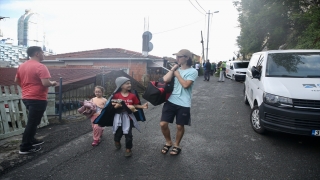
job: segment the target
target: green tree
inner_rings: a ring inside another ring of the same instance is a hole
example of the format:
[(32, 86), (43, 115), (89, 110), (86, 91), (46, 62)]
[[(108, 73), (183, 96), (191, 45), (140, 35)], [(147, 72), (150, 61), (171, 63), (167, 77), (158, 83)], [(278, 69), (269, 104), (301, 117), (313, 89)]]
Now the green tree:
[(237, 42), (240, 49), (240, 52), (244, 57), (258, 51), (265, 49), (279, 49), (280, 45), (283, 48), (296, 48), (313, 49), (320, 48), (320, 0), (313, 0), (312, 3), (308, 0), (242, 0), (233, 2), (239, 13), (238, 19), (241, 30), (240, 35), (237, 39)]

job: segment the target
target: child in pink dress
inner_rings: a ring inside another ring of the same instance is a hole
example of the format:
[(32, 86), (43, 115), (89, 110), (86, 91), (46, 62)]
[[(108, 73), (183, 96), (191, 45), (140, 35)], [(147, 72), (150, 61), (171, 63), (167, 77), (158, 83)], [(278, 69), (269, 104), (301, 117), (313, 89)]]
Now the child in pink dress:
[(93, 139), (92, 146), (97, 146), (100, 142), (103, 132), (103, 128), (98, 125), (99, 124), (94, 124), (93, 121), (100, 115), (101, 111), (104, 107), (107, 101), (108, 100), (102, 97), (102, 96), (104, 92), (104, 88), (100, 86), (96, 86), (94, 92), (96, 97), (95, 97), (90, 100), (96, 105), (96, 112), (92, 115), (90, 119), (91, 119), (92, 126), (93, 130)]

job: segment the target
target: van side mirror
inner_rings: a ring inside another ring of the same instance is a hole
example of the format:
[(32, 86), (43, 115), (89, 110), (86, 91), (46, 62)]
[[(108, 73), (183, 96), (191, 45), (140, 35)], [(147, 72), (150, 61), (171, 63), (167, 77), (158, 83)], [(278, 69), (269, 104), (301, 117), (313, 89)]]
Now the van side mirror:
[(252, 77), (258, 79), (260, 79), (261, 76), (260, 69), (254, 66), (251, 68)]
[(231, 67), (229, 68), (233, 70), (233, 66), (229, 66)]

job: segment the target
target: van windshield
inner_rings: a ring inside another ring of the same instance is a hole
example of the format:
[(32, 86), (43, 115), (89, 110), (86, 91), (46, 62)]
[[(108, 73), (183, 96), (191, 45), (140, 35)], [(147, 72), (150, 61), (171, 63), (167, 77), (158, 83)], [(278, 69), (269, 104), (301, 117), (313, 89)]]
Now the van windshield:
[(237, 63), (234, 63), (234, 68), (237, 69), (244, 68), (248, 68), (248, 66), (249, 62), (241, 62)]
[(276, 53), (272, 54), (268, 54), (266, 73), (267, 78), (268, 77), (286, 77), (309, 78), (320, 78), (320, 53)]

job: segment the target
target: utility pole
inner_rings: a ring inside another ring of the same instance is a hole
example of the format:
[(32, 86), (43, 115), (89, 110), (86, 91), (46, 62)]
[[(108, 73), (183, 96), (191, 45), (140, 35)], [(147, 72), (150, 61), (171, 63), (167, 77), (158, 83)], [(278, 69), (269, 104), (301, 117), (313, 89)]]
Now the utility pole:
[(201, 36), (202, 50), (202, 60), (205, 60), (204, 49), (204, 44), (202, 30), (201, 32)]
[(219, 13), (219, 11), (215, 11), (212, 13), (210, 13), (210, 9), (207, 14), (208, 14), (208, 23), (207, 38), (207, 43), (206, 56), (206, 60), (208, 60), (208, 49), (209, 45), (208, 47), (209, 43), (209, 31), (210, 27), (209, 29), (210, 25), (210, 15), (214, 13)]
[(207, 37), (207, 43), (206, 56), (206, 60), (208, 60), (208, 52), (209, 38), (209, 29), (210, 23), (209, 25), (210, 21), (210, 15), (213, 13), (210, 13), (210, 9), (208, 13), (207, 12), (208, 16), (208, 24)]

